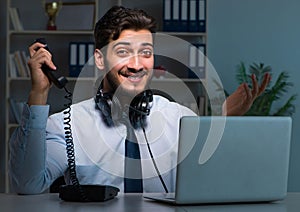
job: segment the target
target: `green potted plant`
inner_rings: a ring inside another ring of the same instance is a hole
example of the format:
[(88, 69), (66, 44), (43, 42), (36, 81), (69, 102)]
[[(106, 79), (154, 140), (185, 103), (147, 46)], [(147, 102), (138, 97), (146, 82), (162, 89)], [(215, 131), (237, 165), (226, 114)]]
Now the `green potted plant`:
[[(281, 105), (275, 105), (274, 103), (279, 101), (283, 97), (287, 97), (288, 89), (294, 85), (288, 81), (289, 76), (287, 72), (282, 71), (278, 76), (274, 83), (270, 82), (264, 93), (259, 96), (254, 102), (250, 110), (244, 115), (259, 116), (291, 116), (295, 111), (295, 107), (294, 102), (296, 99), (296, 94), (290, 95), (286, 101)], [(259, 83), (262, 81), (264, 74), (268, 72), (272, 75), (272, 70), (271, 66), (266, 66), (262, 63), (254, 63), (250, 65), (248, 71), (243, 61), (237, 67), (236, 79), (239, 84), (246, 82), (250, 85), (252, 85), (251, 79), (251, 75), (255, 74)]]

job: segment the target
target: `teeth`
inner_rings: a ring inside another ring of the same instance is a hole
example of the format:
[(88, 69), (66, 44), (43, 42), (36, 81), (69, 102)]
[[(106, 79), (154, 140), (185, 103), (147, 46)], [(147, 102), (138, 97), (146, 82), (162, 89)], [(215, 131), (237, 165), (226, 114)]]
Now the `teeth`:
[(130, 74), (120, 72), (120, 76), (121, 75), (124, 77), (126, 77), (130, 79), (134, 79), (132, 80), (137, 79), (135, 80), (142, 78), (145, 74), (146, 73), (141, 73), (141, 72), (133, 74), (134, 73), (128, 73)]
[(127, 78), (136, 79), (143, 77), (143, 74), (136, 74), (134, 75), (127, 76), (129, 77)]
[(133, 79), (137, 79), (141, 77), (136, 76), (129, 76), (128, 78)]

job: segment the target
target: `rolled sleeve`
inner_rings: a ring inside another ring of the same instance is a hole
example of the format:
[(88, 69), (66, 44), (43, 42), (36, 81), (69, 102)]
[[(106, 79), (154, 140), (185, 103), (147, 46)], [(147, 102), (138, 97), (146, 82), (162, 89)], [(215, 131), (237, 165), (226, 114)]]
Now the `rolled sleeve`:
[[(10, 139), (10, 149), (9, 170), (9, 174), (11, 186), (13, 191), (20, 193), (36, 193), (41, 192), (44, 188), (37, 185), (42, 185), (43, 177), (39, 176), (45, 168), (45, 153), (46, 149), (45, 144), (45, 140), (46, 128), (49, 111), (49, 105), (38, 105), (28, 106), (28, 104), (24, 104), (20, 125), (20, 126), (16, 128), (12, 135)], [(38, 191), (31, 191), (30, 188), (39, 188)], [(36, 179), (33, 183), (32, 179)]]

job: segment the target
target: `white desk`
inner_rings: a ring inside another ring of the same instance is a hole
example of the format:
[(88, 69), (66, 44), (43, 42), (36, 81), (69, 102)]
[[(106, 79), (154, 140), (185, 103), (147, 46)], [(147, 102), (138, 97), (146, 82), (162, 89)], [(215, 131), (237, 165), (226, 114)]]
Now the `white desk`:
[(89, 203), (67, 202), (60, 200), (57, 194), (28, 195), (0, 194), (0, 212), (36, 212), (34, 211), (42, 212), (55, 212), (59, 211), (82, 212), (98, 211), (105, 212), (213, 212), (280, 212), (300, 212), (300, 193), (289, 193), (286, 199), (283, 201), (272, 203), (250, 204), (236, 204), (214, 205), (183, 206), (174, 206), (160, 203), (144, 199), (140, 194), (125, 194), (127, 195), (120, 194), (114, 199), (107, 202), (93, 202)]

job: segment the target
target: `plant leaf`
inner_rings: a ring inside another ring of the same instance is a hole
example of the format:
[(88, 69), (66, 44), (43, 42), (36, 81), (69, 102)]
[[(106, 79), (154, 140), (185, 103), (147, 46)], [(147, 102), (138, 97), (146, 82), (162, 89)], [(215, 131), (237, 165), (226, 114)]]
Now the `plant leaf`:
[(246, 68), (244, 62), (242, 62), (238, 65), (237, 70), (236, 78), (239, 84), (246, 82), (248, 83), (248, 79), (249, 77), (246, 72)]
[(295, 105), (294, 107), (293, 103), (296, 99), (297, 95), (295, 94), (296, 95), (292, 95), (282, 107), (278, 109), (279, 110), (272, 115), (276, 116), (280, 116), (291, 115), (295, 112)]

